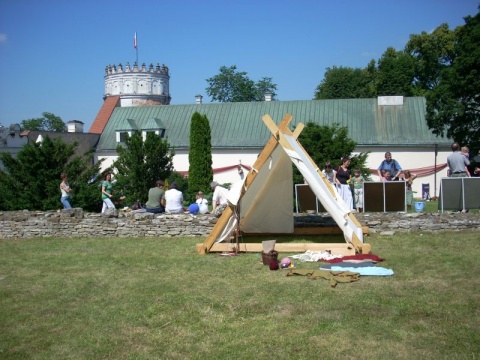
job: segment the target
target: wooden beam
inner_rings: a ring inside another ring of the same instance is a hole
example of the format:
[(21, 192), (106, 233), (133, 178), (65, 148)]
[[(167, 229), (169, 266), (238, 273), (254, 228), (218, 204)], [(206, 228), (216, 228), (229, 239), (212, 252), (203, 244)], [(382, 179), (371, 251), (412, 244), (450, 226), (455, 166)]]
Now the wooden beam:
[[(335, 243), (331, 244), (323, 243), (324, 244), (316, 243), (275, 243), (275, 250), (279, 252), (295, 252), (302, 253), (308, 251), (329, 251), (333, 255), (356, 255), (355, 247), (350, 244), (344, 243)], [(236, 244), (232, 243), (216, 243), (210, 248), (209, 252), (234, 252), (235, 250)], [(239, 252), (255, 252), (260, 253), (263, 249), (261, 243), (239, 243)], [(203, 244), (196, 244), (197, 250), (203, 246)]]

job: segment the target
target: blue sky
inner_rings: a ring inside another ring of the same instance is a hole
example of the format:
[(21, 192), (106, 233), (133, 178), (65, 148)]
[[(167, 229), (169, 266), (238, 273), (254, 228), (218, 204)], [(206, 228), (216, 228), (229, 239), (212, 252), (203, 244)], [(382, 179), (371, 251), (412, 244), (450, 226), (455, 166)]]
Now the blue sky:
[(103, 102), (105, 65), (135, 62), (136, 54), (133, 45), (133, 34), (137, 32), (139, 63), (166, 64), (170, 69), (170, 92), (173, 104), (194, 103), (196, 94), (203, 94), (205, 103), (210, 101), (205, 92), (206, 79), (218, 74), (220, 67), (236, 65), (238, 71), (245, 71), (250, 79), (256, 81), (263, 77), (271, 77), (277, 85), (277, 100), (307, 100), (313, 98), (316, 86), (322, 81), (326, 68), (336, 66), (365, 67), (371, 59), (378, 60), (388, 47), (403, 49), (411, 34), (431, 31), (443, 23), (448, 23), (451, 29), (464, 24), (463, 17), (477, 14), (480, 0), (264, 0), (244, 0), (240, 1), (220, 0), (140, 0), (134, 1), (112, 0), (0, 0), (0, 124), (5, 126), (49, 112), (61, 117), (65, 121), (82, 120), (87, 132)]

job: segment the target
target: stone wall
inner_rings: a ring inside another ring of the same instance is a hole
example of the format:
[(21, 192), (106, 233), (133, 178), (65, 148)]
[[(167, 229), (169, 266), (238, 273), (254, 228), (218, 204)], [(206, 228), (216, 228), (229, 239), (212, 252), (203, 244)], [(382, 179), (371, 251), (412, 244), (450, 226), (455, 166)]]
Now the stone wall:
[[(78, 208), (58, 211), (30, 211), (0, 212), (0, 238), (63, 237), (89, 237), (98, 236), (121, 237), (206, 237), (211, 231), (217, 220), (214, 216), (206, 215), (191, 215), (187, 214), (173, 215), (162, 214), (158, 215), (141, 212), (123, 212), (106, 215), (95, 213), (87, 213)], [(361, 224), (368, 227), (370, 233), (378, 233), (389, 235), (399, 232), (422, 231), (434, 232), (451, 230), (480, 231), (480, 213), (458, 213), (446, 212), (444, 213), (376, 213), (354, 214)], [(329, 215), (303, 215), (295, 216), (295, 227), (317, 226), (330, 227), (337, 226)]]

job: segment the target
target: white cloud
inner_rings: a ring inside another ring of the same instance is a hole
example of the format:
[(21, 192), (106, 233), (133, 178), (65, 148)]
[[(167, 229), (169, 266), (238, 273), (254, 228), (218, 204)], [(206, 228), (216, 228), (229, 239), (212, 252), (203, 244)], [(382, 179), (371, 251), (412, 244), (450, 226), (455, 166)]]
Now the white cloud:
[(5, 43), (7, 40), (7, 34), (3, 33), (0, 33), (0, 43)]

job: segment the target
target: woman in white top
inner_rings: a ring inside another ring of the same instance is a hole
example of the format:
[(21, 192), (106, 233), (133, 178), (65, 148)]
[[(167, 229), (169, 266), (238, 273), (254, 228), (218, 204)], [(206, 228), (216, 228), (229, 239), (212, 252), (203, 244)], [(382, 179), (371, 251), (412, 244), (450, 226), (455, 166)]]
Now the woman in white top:
[(166, 203), (165, 210), (166, 213), (177, 214), (184, 212), (183, 203), (183, 196), (182, 192), (178, 191), (178, 186), (176, 182), (172, 182), (169, 186), (169, 190), (165, 191), (165, 199)]

